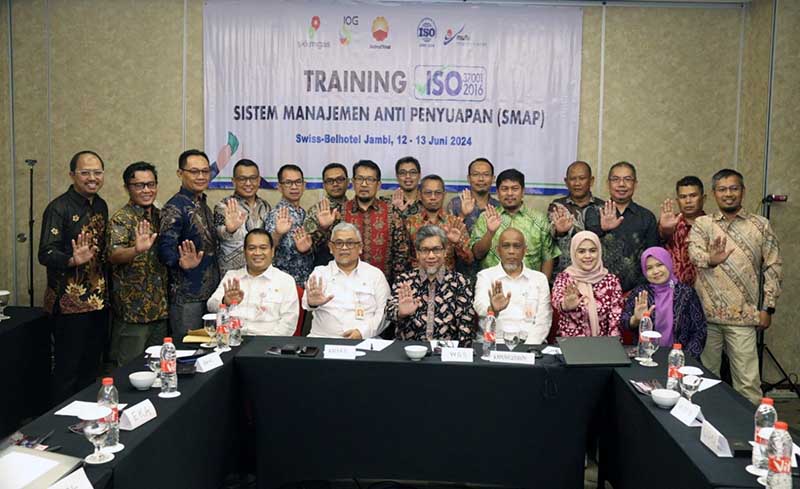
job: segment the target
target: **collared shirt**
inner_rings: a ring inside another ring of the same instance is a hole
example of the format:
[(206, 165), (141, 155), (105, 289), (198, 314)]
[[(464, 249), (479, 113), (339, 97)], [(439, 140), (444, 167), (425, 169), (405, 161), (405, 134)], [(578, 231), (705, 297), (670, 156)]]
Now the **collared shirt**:
[[(697, 217), (689, 234), (689, 254), (698, 271), (695, 286), (702, 303), (708, 322), (720, 324), (751, 326), (759, 324), (759, 276), (763, 273), (763, 308), (774, 307), (782, 289), (782, 261), (777, 237), (766, 218), (742, 210), (730, 221), (718, 211), (711, 215)], [(726, 260), (714, 267), (710, 267), (708, 262), (710, 243), (719, 236), (727, 237), (726, 249), (734, 249)]]
[[(161, 222), (158, 240), (158, 253), (160, 261), (169, 269), (170, 279), (170, 298), (173, 303), (195, 302), (206, 301), (211, 295), (219, 283), (220, 275), (216, 260), (218, 243), (213, 224), (213, 214), (206, 202), (206, 194), (197, 195), (182, 186), (178, 193), (168, 200), (161, 212)], [(193, 269), (185, 270), (179, 266), (179, 246), (185, 239), (193, 242), (197, 252), (203, 251), (204, 254), (199, 265)]]
[(398, 211), (387, 203), (379, 199), (375, 199), (366, 210), (360, 208), (356, 198), (345, 203), (341, 219), (356, 226), (361, 234), (363, 243), (361, 259), (382, 270), (390, 284), (394, 283), (394, 278), (405, 271), (408, 263), (409, 252), (408, 248), (409, 242), (407, 232), (403, 221)]
[[(475, 336), (475, 314), (472, 306), (473, 294), (464, 277), (457, 272), (443, 271), (432, 279), (417, 270), (400, 275), (392, 288), (392, 293), (387, 310), (387, 319), (394, 322), (398, 339), (427, 341), (431, 339), (458, 340), (461, 346), (470, 346)], [(404, 318), (398, 318), (398, 285), (404, 282), (410, 282), (415, 298), (421, 302), (414, 315)]]
[(478, 272), (473, 305), (476, 312), (480, 318), (485, 318), (490, 305), (489, 293), (495, 281), (501, 281), (504, 294), (511, 293), (509, 305), (497, 315), (497, 337), (501, 338), (504, 324), (516, 324), (528, 330), (527, 344), (541, 344), (546, 340), (552, 324), (552, 314), (550, 302), (550, 292), (548, 280), (543, 273), (524, 267), (519, 276), (515, 277), (510, 277), (500, 264)]
[[(96, 194), (90, 202), (71, 186), (66, 192), (49, 203), (44, 212), (38, 255), (39, 262), (47, 268), (47, 286), (44, 296), (43, 307), (49, 314), (73, 314), (101, 310), (107, 305), (108, 293), (104, 271), (106, 238), (105, 233), (108, 212), (107, 203)], [(80, 233), (91, 233), (93, 245), (98, 248), (95, 258), (84, 264), (76, 267), (70, 267), (68, 263), (73, 253), (72, 240), (76, 240)]]
[(237, 313), (243, 320), (243, 334), (248, 335), (292, 336), (296, 328), (299, 315), (299, 303), (297, 290), (294, 278), (290, 275), (270, 265), (261, 275), (253, 276), (248, 273), (246, 267), (240, 269), (228, 271), (219, 286), (207, 302), (207, 309), (212, 312), (217, 312), (224, 297), (224, 284), (233, 279), (238, 279), (240, 288), (243, 293), (242, 301), (237, 307)]
[(321, 278), (324, 288), (324, 296), (334, 296), (332, 300), (314, 309), (308, 305), (307, 294), (302, 297), (302, 305), (304, 309), (313, 311), (313, 318), (309, 337), (341, 338), (344, 332), (353, 329), (358, 329), (363, 339), (375, 337), (382, 331), (386, 304), (390, 294), (389, 286), (382, 271), (368, 263), (359, 260), (355, 269), (348, 275), (339, 268), (333, 259), (328, 265), (316, 267), (310, 277)]
[[(314, 244), (314, 266), (326, 266), (333, 258), (328, 246), (332, 227), (327, 230), (320, 229), (318, 215), (320, 206), (319, 202), (308, 209), (303, 226), (305, 230), (311, 237)], [(335, 199), (327, 195), (326, 198), (329, 202), (331, 213), (336, 209), (341, 217), (344, 203), (347, 201), (345, 196), (339, 199)]]
[(558, 205), (562, 206), (573, 216), (573, 226), (564, 236), (556, 236), (554, 225), (551, 229), (556, 242), (561, 254), (554, 267), (554, 274), (559, 273), (571, 264), (570, 247), (572, 237), (579, 232), (585, 230), (585, 216), (588, 209), (593, 208), (601, 207), (605, 204), (603, 200), (590, 195), (590, 200), (586, 205), (582, 206), (578, 205), (569, 195), (561, 198), (554, 199), (548, 207), (548, 217), (550, 218), (555, 209)]
[[(214, 224), (220, 244), (220, 251), (218, 257), (218, 263), (221, 275), (229, 270), (238, 269), (245, 266), (245, 262), (243, 250), (245, 236), (250, 230), (265, 227), (266, 220), (271, 208), (269, 203), (256, 196), (255, 204), (252, 209), (246, 199), (240, 196), (233, 194), (222, 199), (214, 208)], [(225, 214), (227, 203), (232, 200), (236, 200), (239, 210), (246, 213), (246, 220), (239, 228), (232, 233), (228, 233), (225, 224)]]
[(283, 208), (288, 208), (292, 225), (288, 233), (282, 236), (280, 240), (276, 245), (273, 261), (273, 265), (293, 276), (297, 285), (303, 287), (313, 267), (313, 252), (301, 253), (296, 248), (293, 236), (295, 230), (303, 225), (306, 215), (305, 209), (294, 205), (282, 198), (268, 216), (265, 227), (266, 231), (271, 233), (275, 231), (278, 212)]
[[(458, 218), (447, 214), (444, 209), (441, 209), (431, 217), (424, 211), (409, 217), (405, 220), (407, 230), (410, 242), (409, 247), (411, 251), (411, 266), (416, 267), (418, 262), (415, 243), (418, 230), (425, 225), (433, 225), (438, 226), (444, 230), (444, 226), (459, 226)], [(450, 270), (455, 270), (456, 262), (456, 256), (461, 263), (470, 264), (475, 260), (469, 243), (470, 239), (468, 232), (464, 231), (458, 244), (456, 246), (447, 239), (446, 246), (445, 265)]]
[(696, 269), (690, 258), (688, 249), (689, 245), (689, 236), (692, 226), (688, 223), (683, 215), (681, 215), (672, 236), (665, 242), (665, 247), (669, 252), (673, 261), (674, 275), (682, 282), (689, 285), (694, 285), (696, 277)]
[[(469, 232), (471, 232), (474, 225), (478, 218), (485, 210), (485, 208), (481, 208), (476, 204), (470, 214), (464, 217), (464, 222)], [(461, 196), (457, 195), (450, 200), (446, 206), (446, 210), (453, 215), (459, 217), (461, 216)], [(491, 205), (496, 208), (501, 208), (501, 203), (496, 199), (490, 196), (487, 205)]]
[(595, 207), (587, 210), (585, 217), (586, 229), (595, 233), (601, 238), (602, 247), (603, 263), (610, 272), (618, 276), (624, 293), (640, 285), (645, 284), (646, 280), (641, 271), (640, 256), (648, 248), (659, 244), (656, 219), (652, 212), (634, 202), (630, 202), (622, 214), (617, 208), (615, 215), (625, 217), (617, 228), (606, 232), (601, 229), (599, 208)]
[[(168, 315), (168, 303), (167, 299), (168, 281), (167, 269), (158, 259), (156, 247), (152, 246), (146, 252), (136, 255), (130, 263), (122, 264), (111, 264), (112, 292), (113, 313), (127, 323), (148, 323), (166, 319)], [(145, 208), (129, 202), (113, 214), (109, 222), (107, 248), (109, 256), (118, 248), (129, 248), (135, 246), (137, 228), (140, 222), (145, 221), (150, 222), (152, 230), (158, 230), (160, 223), (160, 211), (153, 205), (149, 214)]]
[[(598, 318), (599, 336), (620, 336), (620, 318), (623, 306), (622, 291), (619, 280), (613, 273), (608, 273), (598, 282), (592, 285)], [(562, 306), (566, 288), (570, 284), (575, 283), (567, 271), (559, 273), (554, 282), (551, 299), (552, 307), (558, 310), (558, 336), (591, 336), (589, 313), (584, 298), (576, 309), (569, 311), (563, 311)]]
[[(560, 252), (553, 240), (548, 219), (543, 213), (526, 207), (523, 204), (515, 214), (511, 214), (501, 206), (497, 210), (501, 218), (501, 224), (493, 237), (491, 247), (484, 258), (480, 261), (481, 269), (492, 267), (500, 263), (500, 258), (497, 252), (497, 248), (500, 236), (504, 230), (512, 227), (520, 231), (525, 237), (527, 249), (524, 259), (525, 266), (533, 270), (540, 271), (544, 262), (559, 256)], [(481, 214), (472, 230), (470, 243), (473, 247), (488, 231), (485, 213)]]

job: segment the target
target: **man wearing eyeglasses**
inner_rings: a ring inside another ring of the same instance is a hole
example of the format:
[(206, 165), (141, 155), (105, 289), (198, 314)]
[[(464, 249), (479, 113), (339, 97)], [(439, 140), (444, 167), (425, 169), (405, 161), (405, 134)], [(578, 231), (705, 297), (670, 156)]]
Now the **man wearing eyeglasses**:
[(594, 207), (587, 210), (585, 218), (586, 230), (592, 231), (600, 237), (602, 243), (603, 263), (610, 272), (619, 277), (623, 292), (627, 292), (639, 285), (647, 283), (642, 272), (639, 258), (644, 250), (652, 246), (657, 246), (659, 242), (656, 218), (652, 212), (634, 202), (633, 198), (637, 183), (637, 176), (635, 166), (629, 162), (621, 161), (611, 166), (608, 175), (608, 186), (610, 198), (602, 207)]
[(314, 255), (314, 266), (326, 266), (333, 258), (328, 243), (328, 234), (320, 228), (318, 215), (320, 211), (327, 213), (334, 212), (341, 215), (342, 207), (346, 201), (346, 193), (348, 186), (348, 176), (346, 167), (340, 163), (333, 162), (325, 166), (322, 173), (323, 185), (326, 195), (322, 200), (308, 209), (303, 227), (312, 240)]
[(205, 191), (208, 187), (211, 170), (206, 153), (192, 148), (179, 155), (177, 174), (181, 181), (181, 188), (162, 208), (158, 245), (158, 256), (170, 273), (170, 304), (169, 321), (173, 336), (182, 338), (188, 330), (201, 327), (202, 317), (206, 311), (206, 302), (216, 288), (220, 280), (217, 258), (218, 239), (214, 226), (213, 213), (206, 201)]
[(167, 294), (168, 281), (167, 270), (159, 260), (154, 245), (160, 225), (160, 210), (155, 206), (158, 184), (156, 168), (152, 164), (140, 161), (129, 165), (123, 172), (124, 186), (129, 196), (129, 202), (111, 216), (108, 228), (108, 260), (111, 264), (113, 320), (112, 325), (111, 359), (119, 366), (127, 364), (143, 353), (146, 347), (161, 344), (167, 332), (168, 307)]
[(326, 265), (316, 267), (310, 277), (302, 301), (303, 308), (314, 313), (309, 337), (318, 337), (360, 339), (375, 337), (382, 331), (385, 307), (390, 293), (388, 282), (381, 270), (361, 260), (362, 244), (361, 234), (353, 224), (341, 222), (333, 228), (328, 246), (334, 258)]
[(421, 206), (419, 195), (419, 186), (421, 174), (421, 167), (419, 161), (415, 158), (411, 156), (406, 156), (397, 160), (395, 167), (396, 176), (399, 187), (392, 195), (391, 198), (383, 196), (381, 200), (390, 201), (393, 207), (399, 211), (402, 218), (405, 219), (420, 212)]
[(69, 167), (72, 184), (66, 192), (49, 203), (44, 212), (38, 255), (39, 262), (47, 268), (47, 285), (42, 306), (52, 319), (55, 351), (53, 402), (60, 402), (94, 381), (99, 371), (100, 361), (108, 331), (107, 303), (108, 292), (104, 269), (106, 240), (105, 233), (108, 216), (107, 203), (97, 194), (104, 184), (104, 163), (98, 154), (92, 151), (80, 151), (71, 158)]
[(248, 231), (264, 227), (271, 207), (268, 203), (257, 195), (261, 180), (259, 169), (256, 163), (249, 159), (241, 159), (235, 164), (233, 172), (234, 194), (222, 199), (214, 208), (214, 222), (220, 245), (218, 260), (221, 276), (230, 270), (236, 270), (244, 267), (244, 238)]
[[(469, 242), (469, 234), (462, 218), (447, 214), (443, 207), (445, 191), (443, 179), (437, 175), (428, 175), (422, 179), (420, 189), (422, 209), (419, 213), (408, 217), (405, 222), (411, 244), (415, 241), (417, 231), (425, 225), (437, 225), (445, 231), (447, 239), (444, 261), (446, 268), (452, 271), (456, 269), (456, 260), (465, 265), (471, 265), (474, 259)], [(412, 253), (411, 260), (412, 267), (416, 267), (418, 262), (416, 253)]]

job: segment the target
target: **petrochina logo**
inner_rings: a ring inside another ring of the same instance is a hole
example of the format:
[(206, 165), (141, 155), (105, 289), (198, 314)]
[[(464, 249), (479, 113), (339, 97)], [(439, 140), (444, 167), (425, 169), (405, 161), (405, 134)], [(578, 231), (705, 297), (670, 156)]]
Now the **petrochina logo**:
[(452, 28), (448, 28), (444, 37), (444, 45), (447, 45), (457, 38), (457, 36), (463, 32), (465, 28), (465, 25), (463, 25), (456, 31)]
[(382, 16), (378, 16), (380, 17), (375, 18), (372, 24), (372, 35), (375, 40), (379, 42), (386, 40), (389, 34), (389, 25), (387, 20)]

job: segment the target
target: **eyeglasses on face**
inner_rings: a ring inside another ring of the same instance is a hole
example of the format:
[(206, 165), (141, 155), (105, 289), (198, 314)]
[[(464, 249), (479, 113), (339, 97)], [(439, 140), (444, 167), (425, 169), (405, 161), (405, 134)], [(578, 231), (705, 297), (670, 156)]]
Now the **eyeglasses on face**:
[(415, 170), (401, 170), (397, 172), (397, 176), (400, 177), (413, 176), (417, 176), (419, 175), (419, 171)]
[(137, 191), (141, 191), (146, 188), (152, 190), (156, 189), (158, 185), (156, 181), (152, 181), (148, 182), (141, 182), (131, 183), (127, 185), (131, 188)]
[(366, 177), (362, 176), (355, 176), (352, 181), (356, 184), (362, 184), (366, 183), (371, 185), (377, 183), (378, 179), (375, 177), (370, 176)]
[(182, 172), (186, 172), (189, 173), (192, 177), (205, 176), (209, 176), (211, 172), (210, 168), (202, 169), (193, 168), (191, 169), (181, 169)]
[(332, 240), (328, 242), (330, 242), (335, 248), (340, 249), (350, 248), (351, 249), (357, 247), (361, 245), (361, 241), (350, 241), (336, 240)]
[(299, 187), (303, 186), (305, 180), (301, 179), (296, 179), (298, 180), (285, 180), (280, 182), (281, 185), (285, 187)]
[(346, 182), (347, 178), (343, 176), (339, 176), (341, 177), (331, 178), (327, 178), (323, 180), (324, 184), (329, 185), (338, 184), (342, 184)]
[(236, 176), (238, 177), (234, 177), (234, 180), (240, 183), (257, 183), (259, 182), (261, 177), (259, 176)]
[(101, 170), (79, 170), (74, 172), (77, 175), (82, 178), (88, 178), (94, 176), (92, 177), (98, 178), (103, 176), (105, 171)]
[(418, 249), (420, 255), (424, 255), (423, 256), (431, 254), (438, 255), (442, 254), (444, 252), (444, 248), (440, 246), (436, 246), (438, 247), (427, 248), (429, 247), (422, 247)]

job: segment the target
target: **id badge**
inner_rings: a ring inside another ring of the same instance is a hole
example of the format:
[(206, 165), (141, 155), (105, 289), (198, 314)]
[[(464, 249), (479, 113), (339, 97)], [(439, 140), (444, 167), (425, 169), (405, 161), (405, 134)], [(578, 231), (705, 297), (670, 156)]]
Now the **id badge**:
[(365, 312), (364, 307), (360, 304), (356, 304), (355, 309), (355, 319), (359, 320), (363, 320), (365, 317)]

